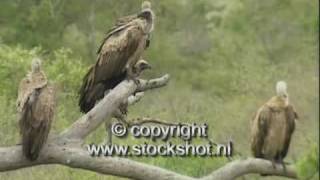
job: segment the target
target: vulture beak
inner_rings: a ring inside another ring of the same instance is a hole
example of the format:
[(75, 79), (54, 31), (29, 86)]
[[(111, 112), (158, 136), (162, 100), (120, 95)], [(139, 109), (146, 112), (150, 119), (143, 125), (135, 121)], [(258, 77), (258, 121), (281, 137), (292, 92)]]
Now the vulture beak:
[(150, 64), (146, 63), (144, 64), (143, 65), (143, 69), (152, 69), (152, 66)]
[(145, 71), (143, 70), (151, 69), (152, 68), (150, 64), (146, 61), (142, 59), (140, 59), (135, 66), (136, 69), (140, 72)]

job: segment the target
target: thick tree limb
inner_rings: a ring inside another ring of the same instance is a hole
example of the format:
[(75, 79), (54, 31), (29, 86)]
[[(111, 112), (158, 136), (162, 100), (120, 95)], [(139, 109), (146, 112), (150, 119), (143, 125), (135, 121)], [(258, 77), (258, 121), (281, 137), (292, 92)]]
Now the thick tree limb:
[(63, 132), (63, 137), (71, 139), (84, 139), (89, 133), (93, 131), (105, 120), (110, 118), (113, 114), (115, 110), (119, 107), (120, 103), (129, 97), (134, 92), (137, 87), (133, 81), (123, 81), (106, 95), (97, 105), (86, 114), (74, 123), (72, 124), (70, 128)]
[[(132, 81), (124, 81), (120, 84), (100, 101), (92, 110), (85, 115), (81, 117), (66, 130), (58, 136), (51, 135), (41, 152), (39, 157), (36, 161), (30, 162), (22, 155), (22, 148), (20, 145), (8, 147), (0, 147), (0, 172), (12, 170), (39, 165), (50, 164), (58, 164), (66, 166), (94, 171), (99, 173), (141, 180), (205, 180), (230, 180), (243, 175), (253, 173), (259, 173), (296, 178), (295, 170), (290, 166), (287, 167), (287, 173), (284, 172), (282, 166), (278, 165), (273, 169), (271, 162), (264, 160), (250, 158), (246, 160), (240, 160), (229, 163), (205, 177), (197, 178), (190, 177), (183, 175), (151, 165), (134, 161), (127, 158), (113, 157), (91, 157), (86, 149), (82, 147), (80, 142), (90, 133), (96, 129), (99, 125), (112, 116), (114, 112), (122, 102), (135, 92), (139, 92), (163, 86), (168, 82), (170, 76), (166, 75), (160, 78), (152, 80), (141, 80), (138, 86)], [(143, 120), (146, 123), (159, 123), (158, 120), (148, 118)], [(136, 102), (136, 99), (131, 102)]]
[(286, 173), (284, 170), (282, 166), (283, 165), (277, 164), (275, 169), (274, 166), (273, 168), (271, 161), (260, 159), (249, 158), (245, 160), (238, 160), (231, 162), (219, 169), (215, 171), (211, 174), (203, 178), (203, 180), (212, 180), (216, 179), (221, 180), (232, 180), (238, 177), (248, 174), (256, 173), (257, 174), (265, 174), (278, 176), (282, 176), (295, 179), (297, 176), (295, 169), (291, 166), (286, 166)]
[(63, 137), (71, 139), (84, 139), (88, 134), (96, 129), (102, 122), (111, 117), (122, 101), (123, 102), (138, 89), (140, 91), (145, 91), (151, 89), (158, 88), (164, 86), (168, 83), (169, 79), (169, 75), (167, 74), (160, 78), (149, 80), (140, 80), (139, 87), (132, 81), (128, 81), (126, 80), (122, 82), (107, 94), (95, 107), (82, 117), (73, 124), (72, 124), (70, 128), (63, 132)]
[(273, 175), (290, 177), (291, 178), (296, 178), (296, 174), (292, 166), (287, 166), (287, 174), (285, 174), (281, 165), (277, 165), (275, 170), (272, 166), (271, 162), (266, 160), (249, 158), (245, 160), (240, 160), (229, 163), (207, 176), (200, 178), (195, 178), (186, 176), (167, 170), (151, 165), (149, 165), (131, 160), (126, 158), (112, 157), (91, 157), (85, 149), (80, 147), (71, 147), (52, 144), (48, 144), (45, 148), (37, 161), (31, 162), (27, 161), (22, 155), (21, 146), (16, 146), (0, 148), (0, 172), (5, 171), (12, 170), (43, 164), (59, 164), (75, 168), (90, 170), (104, 174), (130, 178), (141, 180), (188, 180), (231, 180), (246, 174), (255, 173), (265, 173)]
[(158, 88), (162, 87), (166, 85), (170, 78), (169, 74), (167, 74), (161, 77), (156, 79), (146, 80), (139, 80), (139, 85), (136, 91), (139, 92), (148, 90), (156, 88)]

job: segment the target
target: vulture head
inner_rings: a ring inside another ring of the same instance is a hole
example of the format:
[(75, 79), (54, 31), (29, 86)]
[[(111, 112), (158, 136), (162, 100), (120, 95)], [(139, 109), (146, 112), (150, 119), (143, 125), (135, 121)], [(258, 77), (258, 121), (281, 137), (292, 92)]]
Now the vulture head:
[(277, 96), (287, 101), (288, 101), (287, 85), (286, 82), (282, 81), (278, 81), (276, 85), (276, 88)]
[(151, 69), (151, 65), (146, 61), (142, 59), (141, 59), (135, 64), (134, 68), (134, 72), (137, 77), (141, 75), (141, 74), (144, 70)]
[(152, 68), (150, 64), (146, 61), (142, 59), (138, 61), (135, 66), (137, 68), (138, 72), (141, 72), (147, 69), (151, 69)]
[(32, 61), (31, 67), (32, 71), (32, 73), (35, 73), (40, 72), (41, 68), (41, 60), (38, 58), (34, 58)]
[(141, 8), (142, 10), (147, 9), (151, 9), (151, 2), (149, 1), (145, 1), (141, 4)]
[(141, 6), (141, 12), (137, 14), (138, 18), (145, 20), (146, 22), (145, 32), (149, 34), (150, 33), (153, 31), (154, 25), (154, 19), (155, 17), (153, 12), (151, 8), (151, 3), (148, 1), (144, 1)]

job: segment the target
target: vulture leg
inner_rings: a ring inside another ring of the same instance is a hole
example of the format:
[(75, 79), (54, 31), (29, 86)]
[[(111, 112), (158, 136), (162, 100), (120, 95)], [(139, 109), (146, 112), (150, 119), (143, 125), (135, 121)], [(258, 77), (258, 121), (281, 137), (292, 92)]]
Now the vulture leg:
[(277, 162), (282, 165), (284, 173), (286, 174), (287, 170), (286, 172), (286, 167), (285, 163), (281, 157), (278, 157)]
[(273, 159), (271, 160), (272, 164), (272, 166), (275, 170), (276, 168), (276, 163), (275, 159)]
[[(270, 160), (272, 164), (272, 166), (275, 170), (276, 168), (276, 161), (277, 160), (274, 159)], [(262, 176), (269, 176), (269, 174), (259, 174)]]
[(287, 174), (286, 166), (284, 162), (283, 161), (281, 162), (283, 169), (284, 173)]

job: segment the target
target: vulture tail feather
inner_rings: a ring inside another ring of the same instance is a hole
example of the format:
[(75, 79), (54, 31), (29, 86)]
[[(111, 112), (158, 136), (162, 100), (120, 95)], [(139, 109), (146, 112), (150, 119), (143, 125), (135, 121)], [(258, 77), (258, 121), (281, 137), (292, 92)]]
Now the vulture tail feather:
[(94, 104), (94, 102), (88, 98), (91, 90), (90, 85), (90, 79), (91, 73), (94, 73), (93, 69), (95, 68), (91, 67), (87, 74), (84, 76), (82, 85), (79, 91), (80, 99), (79, 97), (79, 102), (78, 104), (80, 108), (80, 111), (86, 113), (91, 109), (93, 108)]
[(89, 78), (91, 73), (91, 69), (86, 75), (83, 80), (83, 83), (81, 88), (79, 92), (80, 96), (79, 101), (80, 111), (84, 113), (88, 112), (94, 107), (96, 103), (104, 97), (106, 91), (112, 89), (122, 81), (126, 78), (127, 73), (125, 72), (116, 77), (106, 80), (91, 86), (89, 86)]

